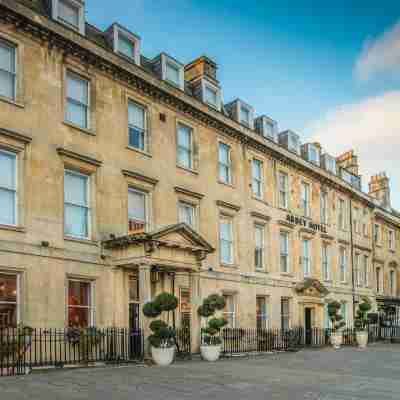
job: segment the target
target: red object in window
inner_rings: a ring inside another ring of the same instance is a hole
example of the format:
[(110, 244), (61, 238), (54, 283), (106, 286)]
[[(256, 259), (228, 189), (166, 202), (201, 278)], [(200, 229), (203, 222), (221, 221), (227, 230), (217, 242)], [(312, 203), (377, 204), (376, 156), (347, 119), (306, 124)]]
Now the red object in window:
[(145, 224), (143, 221), (139, 221), (130, 219), (129, 222), (129, 233), (143, 233), (145, 230)]

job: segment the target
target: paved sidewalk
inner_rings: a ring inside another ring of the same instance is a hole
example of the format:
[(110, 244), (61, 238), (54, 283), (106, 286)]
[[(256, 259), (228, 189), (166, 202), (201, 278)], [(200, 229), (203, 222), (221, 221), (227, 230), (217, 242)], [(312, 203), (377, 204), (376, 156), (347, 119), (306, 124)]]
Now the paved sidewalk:
[(136, 399), (151, 400), (211, 399), (244, 400), (302, 399), (313, 400), (400, 400), (400, 345), (375, 345), (364, 351), (353, 348), (344, 348), (338, 351), (330, 349), (320, 350), (306, 350), (296, 353), (283, 353), (250, 358), (225, 359), (213, 364), (200, 361), (178, 362), (167, 368), (136, 366), (61, 371), (10, 378), (0, 378), (0, 400), (72, 400), (76, 399), (117, 400), (132, 400)]

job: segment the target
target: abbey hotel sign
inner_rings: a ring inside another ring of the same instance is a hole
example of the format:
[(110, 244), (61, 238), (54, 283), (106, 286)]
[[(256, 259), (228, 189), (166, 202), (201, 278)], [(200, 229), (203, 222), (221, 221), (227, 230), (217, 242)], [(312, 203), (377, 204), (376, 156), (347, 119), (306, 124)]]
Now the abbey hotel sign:
[(291, 214), (287, 214), (286, 221), (292, 224), (298, 225), (323, 233), (327, 233), (327, 230), (325, 226), (321, 224), (314, 223), (305, 219), (301, 217), (295, 216)]

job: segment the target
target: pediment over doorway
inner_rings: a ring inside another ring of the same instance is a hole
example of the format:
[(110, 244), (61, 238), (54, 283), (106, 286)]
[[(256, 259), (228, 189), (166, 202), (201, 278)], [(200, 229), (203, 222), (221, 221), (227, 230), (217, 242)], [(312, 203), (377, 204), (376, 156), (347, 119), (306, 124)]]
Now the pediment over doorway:
[(296, 285), (295, 288), (296, 293), (303, 296), (314, 297), (318, 298), (325, 297), (328, 293), (329, 295), (329, 290), (317, 279), (310, 278), (306, 278), (301, 282)]

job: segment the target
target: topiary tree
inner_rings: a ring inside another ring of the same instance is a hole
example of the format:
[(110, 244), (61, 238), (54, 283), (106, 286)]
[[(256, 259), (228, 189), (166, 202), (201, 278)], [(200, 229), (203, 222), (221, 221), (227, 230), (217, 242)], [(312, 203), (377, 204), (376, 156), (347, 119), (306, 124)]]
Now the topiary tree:
[(225, 318), (219, 318), (215, 317), (210, 319), (209, 318), (215, 315), (216, 312), (224, 309), (225, 305), (225, 300), (223, 296), (217, 294), (213, 294), (205, 298), (202, 305), (198, 307), (198, 312), (199, 316), (206, 319), (207, 326), (203, 330), (204, 335), (203, 338), (203, 343), (206, 345), (216, 346), (222, 343), (221, 337), (217, 336), (220, 333), (221, 329), (227, 325), (227, 322)]
[(337, 301), (331, 301), (328, 305), (328, 315), (330, 320), (332, 324), (332, 328), (333, 332), (335, 332), (341, 328), (345, 326), (345, 322), (343, 321), (343, 317), (340, 313), (341, 305), (342, 304)]
[(365, 329), (368, 322), (368, 314), (372, 307), (371, 303), (367, 297), (362, 297), (362, 301), (359, 305), (356, 315), (355, 322), (355, 328), (360, 331), (366, 330)]
[(149, 341), (152, 346), (158, 348), (166, 348), (174, 346), (176, 342), (175, 339), (176, 335), (174, 329), (169, 326), (170, 317), (170, 313), (176, 309), (178, 305), (178, 299), (173, 294), (167, 293), (161, 293), (152, 301), (144, 304), (143, 309), (143, 314), (148, 318), (156, 318), (161, 316), (163, 312), (167, 313), (167, 322), (161, 319), (152, 321), (149, 326), (152, 333), (149, 337)]

